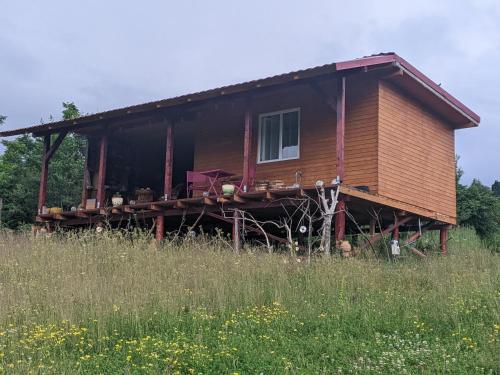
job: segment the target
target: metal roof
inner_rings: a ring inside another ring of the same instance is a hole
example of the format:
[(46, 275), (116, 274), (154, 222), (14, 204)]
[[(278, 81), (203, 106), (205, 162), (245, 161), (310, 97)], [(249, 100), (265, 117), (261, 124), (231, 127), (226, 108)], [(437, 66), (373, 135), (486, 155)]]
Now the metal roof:
[(374, 66), (392, 64), (397, 66), (440, 99), (462, 115), (473, 126), (477, 126), (481, 118), (474, 112), (413, 66), (394, 52), (373, 55), (346, 61), (328, 64), (307, 69), (290, 72), (265, 78), (221, 87), (189, 94), (111, 110), (83, 116), (73, 120), (65, 120), (0, 132), (0, 136), (4, 137), (28, 133), (35, 133), (55, 131), (63, 128), (69, 130), (76, 125), (80, 126), (127, 116), (133, 114), (139, 114), (202, 101), (219, 97), (226, 96), (283, 84), (294, 81), (306, 79), (328, 74), (372, 67)]

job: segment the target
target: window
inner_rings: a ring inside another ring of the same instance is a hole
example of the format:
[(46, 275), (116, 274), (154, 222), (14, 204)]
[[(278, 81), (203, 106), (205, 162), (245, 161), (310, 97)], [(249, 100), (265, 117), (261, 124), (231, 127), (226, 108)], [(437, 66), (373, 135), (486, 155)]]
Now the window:
[(299, 129), (300, 113), (299, 109), (292, 109), (283, 111), (265, 114), (260, 115), (259, 128), (259, 142), (258, 146), (259, 150), (259, 154), (258, 163), (282, 160), (295, 159), (299, 158)]

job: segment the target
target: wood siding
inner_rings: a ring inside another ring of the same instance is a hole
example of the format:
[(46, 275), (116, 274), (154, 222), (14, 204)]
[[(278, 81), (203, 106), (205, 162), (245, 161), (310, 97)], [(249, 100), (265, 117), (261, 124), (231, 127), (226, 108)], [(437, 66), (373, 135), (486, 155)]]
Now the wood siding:
[(364, 185), (369, 187), (370, 191), (375, 193), (378, 191), (377, 166), (377, 127), (378, 117), (377, 113), (378, 97), (378, 81), (374, 78), (365, 80), (362, 76), (353, 78), (347, 79), (346, 100), (345, 161), (345, 183), (354, 186)]
[(378, 179), (378, 189), (380, 195), (392, 198), (456, 218), (456, 209), (454, 135), (452, 127), (428, 110), (420, 103), (400, 90), (396, 86), (384, 81), (380, 81), (379, 90)]
[[(258, 129), (259, 114), (300, 107), (300, 159), (256, 164), (256, 179), (282, 179), (288, 186), (296, 181), (296, 172), (301, 172), (300, 182), (304, 185), (313, 185), (319, 178), (329, 184), (336, 176), (335, 144), (336, 145), (335, 129), (336, 117), (335, 113), (315, 91), (306, 86), (285, 89), (279, 93), (256, 97), (252, 104), (253, 118), (252, 160), (257, 160)], [(347, 100), (345, 154), (346, 163), (345, 182), (352, 185), (368, 185), (371, 191), (376, 192), (377, 186), (377, 107), (378, 93), (377, 82), (373, 80), (366, 82), (350, 79), (347, 83)], [(199, 124), (199, 129), (196, 133), (194, 170), (203, 170), (221, 168), (242, 175), (243, 162), (244, 106), (240, 103), (225, 109), (221, 107), (219, 111), (208, 117), (203, 116), (205, 121)], [(333, 82), (324, 90), (333, 94)]]

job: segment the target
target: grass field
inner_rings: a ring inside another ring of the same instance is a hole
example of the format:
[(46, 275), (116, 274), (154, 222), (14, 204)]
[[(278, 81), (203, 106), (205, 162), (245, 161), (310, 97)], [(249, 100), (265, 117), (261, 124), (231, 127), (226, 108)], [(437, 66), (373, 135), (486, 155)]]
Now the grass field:
[(454, 230), (449, 245), (449, 257), (406, 258), (396, 263), (371, 259), (314, 258), (310, 265), (281, 254), (270, 255), (256, 249), (249, 249), (241, 255), (233, 255), (224, 240), (203, 238), (176, 244), (167, 242), (159, 251), (146, 236), (136, 235), (131, 239), (122, 234), (85, 235), (35, 240), (26, 235), (2, 234), (0, 245), (0, 373), (96, 374), (103, 373), (259, 374), (406, 373), (499, 374), (500, 368), (500, 258), (483, 248), (471, 230)]

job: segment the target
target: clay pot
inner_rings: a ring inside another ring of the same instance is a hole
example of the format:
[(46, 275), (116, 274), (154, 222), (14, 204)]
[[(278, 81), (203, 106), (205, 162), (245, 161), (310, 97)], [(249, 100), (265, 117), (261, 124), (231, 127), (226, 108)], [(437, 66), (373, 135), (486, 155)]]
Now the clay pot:
[(337, 247), (342, 251), (342, 255), (343, 257), (348, 258), (353, 256), (351, 244), (347, 241), (338, 241)]

